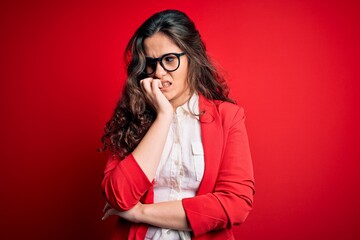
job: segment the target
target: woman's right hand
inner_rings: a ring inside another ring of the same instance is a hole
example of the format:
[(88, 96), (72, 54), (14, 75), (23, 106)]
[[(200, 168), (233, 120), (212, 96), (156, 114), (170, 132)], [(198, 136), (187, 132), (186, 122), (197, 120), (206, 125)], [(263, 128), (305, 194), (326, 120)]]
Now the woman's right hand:
[(170, 126), (174, 115), (174, 111), (172, 106), (160, 89), (162, 87), (160, 79), (146, 78), (140, 81), (140, 85), (149, 104), (154, 108), (157, 113), (156, 119), (146, 133), (132, 153), (133, 157), (137, 162), (142, 170), (145, 174), (150, 182), (152, 182), (156, 174), (157, 168), (160, 161), (167, 137)]
[(144, 92), (145, 96), (148, 101), (154, 108), (158, 114), (163, 114), (170, 115), (172, 116), (174, 111), (172, 105), (161, 91), (162, 84), (160, 80), (149, 77), (149, 78), (142, 79), (140, 82), (141, 87)]

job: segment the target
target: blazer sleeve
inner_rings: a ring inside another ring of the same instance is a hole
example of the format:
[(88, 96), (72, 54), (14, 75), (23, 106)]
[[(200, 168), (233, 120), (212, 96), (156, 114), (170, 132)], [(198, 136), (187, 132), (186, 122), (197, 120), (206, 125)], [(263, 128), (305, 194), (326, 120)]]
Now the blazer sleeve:
[(103, 192), (109, 204), (114, 208), (120, 211), (124, 211), (130, 209), (138, 203), (142, 197), (146, 192), (152, 185), (136, 161), (132, 154), (131, 154), (122, 160), (114, 156), (110, 156), (106, 165), (103, 178), (102, 185)]
[(239, 107), (228, 127), (224, 126), (225, 147), (223, 153), (220, 167), (214, 190), (213, 192), (191, 198), (182, 199), (183, 206), (189, 223), (195, 237), (210, 231), (225, 228), (229, 228), (233, 225), (238, 225), (244, 222), (252, 208), (254, 189), (254, 183), (252, 162), (249, 147), (247, 134), (244, 123), (245, 118), (243, 109)]

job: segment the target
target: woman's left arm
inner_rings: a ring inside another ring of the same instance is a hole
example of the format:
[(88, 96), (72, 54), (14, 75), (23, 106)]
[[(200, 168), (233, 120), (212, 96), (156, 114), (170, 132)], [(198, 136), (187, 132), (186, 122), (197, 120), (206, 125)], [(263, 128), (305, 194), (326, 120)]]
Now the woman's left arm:
[(179, 230), (186, 231), (191, 231), (191, 230), (187, 222), (186, 215), (180, 199), (176, 201), (170, 201), (151, 204), (145, 204), (139, 203), (131, 209), (126, 211), (120, 212), (110, 207), (110, 205), (104, 209), (105, 214), (103, 220), (107, 218), (112, 215), (117, 215), (129, 221), (139, 223), (144, 223), (162, 228)]
[(229, 227), (233, 225), (238, 225), (244, 221), (252, 208), (252, 204), (254, 189), (253, 171), (246, 129), (244, 123), (245, 118), (243, 109), (239, 108), (233, 119), (231, 120), (227, 135), (226, 147), (224, 148), (223, 158), (218, 175), (214, 192), (189, 198), (184, 199), (180, 201), (173, 201), (151, 204), (144, 204), (138, 203), (133, 209), (123, 212), (111, 212), (112, 210), (105, 213), (105, 217), (112, 215), (117, 215), (130, 221), (137, 222), (146, 223), (157, 227), (193, 231), (193, 235), (197, 236), (210, 231)]
[(238, 225), (244, 222), (252, 208), (254, 189), (254, 184), (253, 169), (247, 133), (245, 126), (245, 117), (243, 108), (238, 107), (233, 115), (228, 113), (234, 110), (229, 107), (219, 108), (219, 112), (222, 117), (223, 128), (225, 141), (221, 163), (216, 181), (215, 188), (213, 192), (197, 196), (193, 198), (187, 198), (182, 200), (183, 205), (187, 218), (189, 224), (195, 237), (210, 231), (219, 229), (228, 228), (234, 225)]

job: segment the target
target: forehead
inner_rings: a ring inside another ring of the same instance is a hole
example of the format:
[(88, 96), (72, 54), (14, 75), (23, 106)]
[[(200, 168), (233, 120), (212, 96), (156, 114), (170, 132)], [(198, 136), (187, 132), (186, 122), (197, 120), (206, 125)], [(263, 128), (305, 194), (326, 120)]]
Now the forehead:
[(167, 53), (176, 53), (181, 51), (181, 50), (173, 40), (169, 37), (163, 33), (159, 32), (158, 32), (153, 35), (145, 39), (143, 44), (145, 53), (146, 56), (151, 57), (158, 57), (163, 55)]

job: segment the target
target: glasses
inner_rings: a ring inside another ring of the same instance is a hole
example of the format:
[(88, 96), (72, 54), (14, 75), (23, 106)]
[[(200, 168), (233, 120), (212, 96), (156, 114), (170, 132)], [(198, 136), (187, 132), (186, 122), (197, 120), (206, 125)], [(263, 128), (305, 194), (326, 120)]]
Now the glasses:
[(165, 54), (158, 58), (154, 58), (146, 57), (146, 64), (144, 72), (148, 75), (149, 75), (153, 74), (156, 70), (157, 66), (157, 62), (159, 62), (163, 69), (167, 71), (167, 72), (171, 72), (175, 71), (179, 68), (180, 64), (180, 57), (184, 55), (185, 55), (184, 51), (183, 53), (169, 53)]

